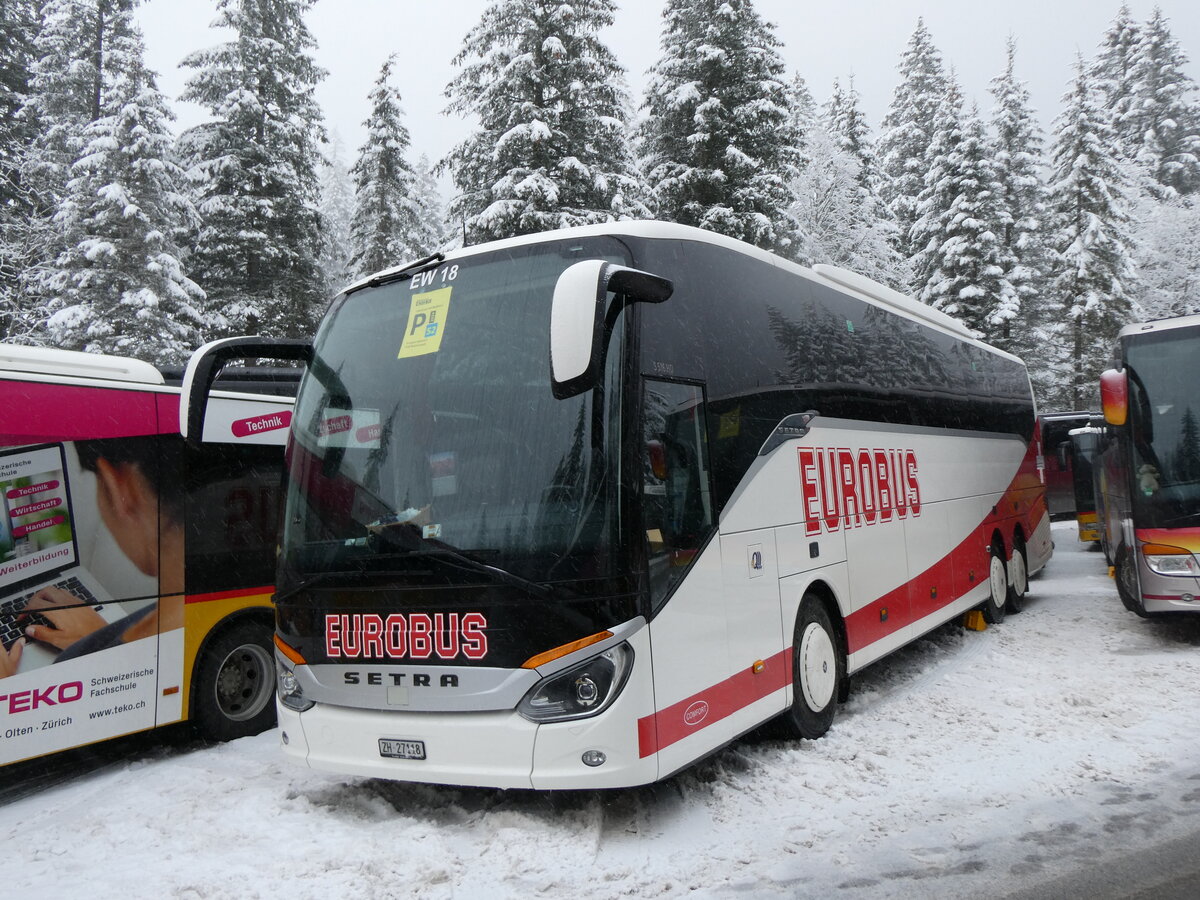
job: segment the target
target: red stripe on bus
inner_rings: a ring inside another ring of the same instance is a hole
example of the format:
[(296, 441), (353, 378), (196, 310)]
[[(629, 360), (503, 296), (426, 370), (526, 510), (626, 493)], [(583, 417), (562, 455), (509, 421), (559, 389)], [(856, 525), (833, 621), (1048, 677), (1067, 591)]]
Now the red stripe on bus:
[(792, 681), (791, 664), (792, 650), (790, 646), (765, 660), (763, 671), (756, 673), (750, 668), (743, 669), (729, 678), (638, 721), (639, 754), (642, 759), (710, 725), (723, 719), (756, 701), (788, 685)]
[(232, 599), (261, 594), (273, 595), (274, 585), (266, 585), (254, 588), (248, 588), (226, 591), (220, 591), (208, 593), (188, 595), (185, 600), (186, 604), (201, 603)]
[[(1027, 539), (1033, 535), (1044, 499), (1036, 473), (1036, 444), (1031, 442), (1026, 455), (1011, 483), (992, 510), (950, 553), (913, 578), (846, 617), (847, 651), (853, 653), (889, 636), (958, 600), (981, 585), (988, 584), (990, 564), (990, 547), (992, 532), (1004, 522), (1015, 522), (1021, 525)], [(1011, 528), (1005, 528), (1006, 541), (1011, 534)], [(1011, 556), (1012, 547), (1006, 549)]]
[(161, 395), (147, 391), (84, 387), (69, 385), (19, 381), (0, 382), (6, 401), (0, 405), (0, 445), (43, 442), (54, 442), (178, 432), (178, 394)]

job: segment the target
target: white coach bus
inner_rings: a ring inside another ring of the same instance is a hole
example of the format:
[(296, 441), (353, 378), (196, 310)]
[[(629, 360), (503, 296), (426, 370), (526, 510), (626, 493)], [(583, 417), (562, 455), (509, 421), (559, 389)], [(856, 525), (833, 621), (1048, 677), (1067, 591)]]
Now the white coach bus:
[(291, 427), (276, 604), (279, 713), (285, 754), (313, 768), (407, 781), (544, 789), (629, 786), (661, 780), (775, 716), (803, 738), (824, 735), (853, 673), (952, 618), (979, 607), (991, 623), (1020, 606), (1029, 574), (1044, 566), (1051, 552), (1030, 385), (1021, 361), (979, 342), (955, 320), (852, 273), (824, 266), (807, 269), (736, 241), (681, 225), (631, 222), (528, 236), (441, 254), (355, 284), (335, 300), (318, 333)]

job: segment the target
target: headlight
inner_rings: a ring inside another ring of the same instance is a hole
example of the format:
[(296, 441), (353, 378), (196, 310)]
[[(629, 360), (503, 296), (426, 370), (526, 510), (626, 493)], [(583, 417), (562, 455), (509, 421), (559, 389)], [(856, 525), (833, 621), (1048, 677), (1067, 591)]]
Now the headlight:
[(534, 687), (518, 704), (518, 712), (530, 721), (542, 723), (584, 718), (599, 714), (615, 700), (626, 682), (633, 660), (633, 649), (623, 643), (601, 653), (582, 663), (547, 678)]
[(279, 700), (285, 707), (300, 712), (306, 711), (314, 706), (315, 702), (307, 699), (303, 694), (302, 688), (293, 671), (285, 666), (277, 660), (277, 689)]
[(1186, 549), (1172, 546), (1155, 544), (1144, 544), (1142, 548), (1142, 554), (1149, 568), (1157, 574), (1171, 576), (1190, 576), (1195, 577), (1200, 575), (1200, 568), (1194, 555)]

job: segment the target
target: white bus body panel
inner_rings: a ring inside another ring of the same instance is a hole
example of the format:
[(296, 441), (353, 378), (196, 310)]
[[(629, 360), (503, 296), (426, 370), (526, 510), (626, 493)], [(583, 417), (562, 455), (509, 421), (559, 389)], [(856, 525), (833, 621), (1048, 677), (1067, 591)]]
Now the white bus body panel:
[[(649, 631), (644, 627), (626, 639), (634, 652), (633, 666), (623, 691), (609, 708), (595, 717), (559, 723), (535, 724), (513, 710), (488, 712), (408, 712), (362, 709), (320, 704), (301, 714), (277, 703), (283, 753), (292, 761), (318, 769), (405, 781), (503, 788), (564, 789), (629, 786), (654, 782), (659, 776), (658, 758), (640, 754), (637, 721), (653, 712), (653, 683)], [(381, 757), (378, 745), (379, 738), (424, 741), (426, 760), (403, 760)], [(590, 767), (581, 762), (584, 752), (597, 749), (608, 757), (602, 766)]]

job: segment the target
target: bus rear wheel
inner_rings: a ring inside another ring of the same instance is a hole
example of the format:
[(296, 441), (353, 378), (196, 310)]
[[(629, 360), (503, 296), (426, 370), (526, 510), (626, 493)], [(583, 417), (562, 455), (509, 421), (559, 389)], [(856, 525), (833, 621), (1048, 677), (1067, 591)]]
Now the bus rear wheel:
[(1006, 605), (1006, 611), (1013, 614), (1020, 613), (1024, 607), (1024, 597), (1028, 590), (1028, 572), (1026, 552), (1023, 540), (1019, 537), (1015, 537), (1012, 555), (1008, 565), (1008, 591)]
[(197, 731), (205, 738), (216, 741), (226, 741), (259, 733), (275, 723), (273, 645), (271, 628), (260, 622), (246, 620), (217, 636), (205, 649), (197, 669), (192, 716)]
[(1009, 592), (1008, 569), (1003, 548), (999, 543), (993, 543), (989, 550), (989, 597), (982, 607), (984, 619), (989, 624), (998, 624), (1004, 621)]
[(832, 725), (840, 697), (845, 695), (846, 665), (845, 655), (825, 605), (814, 594), (806, 594), (802, 600), (794, 632), (792, 665), (793, 685), (793, 703), (782, 717), (789, 731), (800, 738), (815, 739), (824, 735)]

